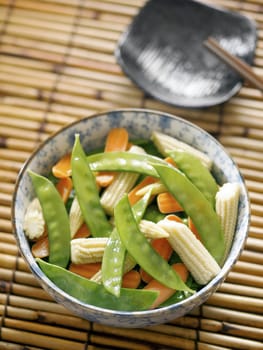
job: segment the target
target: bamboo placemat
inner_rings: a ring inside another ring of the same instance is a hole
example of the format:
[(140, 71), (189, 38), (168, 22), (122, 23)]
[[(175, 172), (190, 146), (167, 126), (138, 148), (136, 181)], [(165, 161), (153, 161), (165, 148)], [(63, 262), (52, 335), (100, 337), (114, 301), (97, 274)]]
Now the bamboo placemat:
[[(224, 105), (204, 110), (185, 110), (170, 107), (145, 96), (121, 71), (114, 58), (114, 48), (119, 37), (145, 0), (42, 0), (0, 0), (0, 218), (0, 349), (16, 350), (21, 349), (59, 349), (63, 350), (128, 349), (148, 350), (153, 349), (200, 349), (204, 350), (239, 349), (263, 350), (263, 164), (263, 95), (257, 90), (245, 85), (237, 95)], [(73, 315), (56, 303), (41, 289), (18, 252), (10, 223), (10, 209), (15, 180), (23, 163), (39, 143), (66, 124), (98, 111), (121, 107), (138, 107), (158, 109), (179, 115), (202, 127), (219, 139), (236, 160), (246, 180), (251, 200), (251, 227), (244, 251), (223, 285), (204, 305), (187, 315), (168, 324), (141, 329), (119, 329), (88, 322)], [(209, 0), (205, 1), (245, 14), (256, 20), (258, 25), (258, 41), (254, 65), (255, 71), (263, 77), (263, 0)]]

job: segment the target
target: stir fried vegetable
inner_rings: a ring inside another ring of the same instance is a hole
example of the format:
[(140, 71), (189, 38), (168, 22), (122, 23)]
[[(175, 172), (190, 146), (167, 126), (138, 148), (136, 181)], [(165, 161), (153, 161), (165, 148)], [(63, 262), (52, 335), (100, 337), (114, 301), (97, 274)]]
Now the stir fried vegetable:
[[(32, 252), (43, 272), (61, 289), (83, 302), (110, 309), (128, 311), (138, 311), (160, 307), (183, 300), (207, 283), (220, 272), (221, 266), (229, 251), (234, 234), (238, 208), (239, 194), (239, 184), (230, 184), (220, 187), (210, 170), (212, 162), (206, 155), (179, 141), (160, 133), (153, 133), (152, 139), (156, 147), (163, 155), (150, 154), (146, 141), (140, 147), (132, 144), (127, 131), (123, 127), (110, 130), (105, 142), (104, 152), (100, 153), (86, 154), (81, 144), (80, 135), (76, 135), (72, 151), (60, 159), (52, 168), (52, 178), (57, 178), (56, 183), (47, 178), (29, 171), (36, 195), (27, 208), (24, 225), (25, 233), (32, 245)], [(227, 188), (233, 189), (233, 195), (226, 196)], [(30, 226), (30, 221), (39, 223), (37, 227)], [(231, 208), (234, 219), (230, 220), (229, 213)]]

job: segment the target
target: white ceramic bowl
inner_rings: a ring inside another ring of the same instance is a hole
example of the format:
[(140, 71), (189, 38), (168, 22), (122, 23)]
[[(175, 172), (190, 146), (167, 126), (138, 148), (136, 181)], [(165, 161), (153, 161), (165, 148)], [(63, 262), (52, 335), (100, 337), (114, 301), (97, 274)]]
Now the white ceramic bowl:
[[(161, 112), (141, 109), (125, 109), (102, 113), (81, 120), (67, 126), (41, 144), (26, 162), (17, 179), (12, 208), (12, 220), (14, 232), (22, 255), (28, 264), (33, 274), (39, 281), (45, 290), (58, 302), (80, 317), (107, 325), (119, 327), (142, 327), (167, 322), (184, 315), (194, 308), (205, 302), (224, 280), (238, 258), (243, 248), (248, 231), (250, 215), (248, 195), (243, 179), (237, 167), (229, 155), (220, 143), (203, 130), (181, 118)], [(91, 150), (102, 146), (108, 131), (112, 128), (119, 126), (128, 128), (130, 138), (143, 138), (148, 139), (154, 129), (175, 137), (206, 153), (214, 162), (212, 171), (219, 184), (227, 182), (238, 182), (241, 188), (241, 192), (235, 236), (230, 253), (219, 274), (199, 291), (190, 297), (176, 304), (154, 310), (135, 312), (122, 312), (105, 309), (86, 304), (70, 296), (60, 289), (46, 277), (39, 267), (31, 253), (28, 241), (23, 231), (22, 225), (25, 211), (34, 194), (32, 186), (27, 170), (29, 169), (44, 175), (49, 173), (53, 164), (66, 153), (72, 150), (75, 134), (80, 133), (82, 143), (86, 150)]]

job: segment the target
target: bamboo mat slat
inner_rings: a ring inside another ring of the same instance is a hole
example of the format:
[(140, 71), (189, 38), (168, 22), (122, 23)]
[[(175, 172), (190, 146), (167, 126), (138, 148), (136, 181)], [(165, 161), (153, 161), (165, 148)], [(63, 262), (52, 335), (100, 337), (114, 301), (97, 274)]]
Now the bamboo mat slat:
[[(263, 167), (263, 94), (245, 83), (239, 93), (224, 104), (203, 110), (187, 110), (166, 105), (147, 96), (123, 74), (114, 57), (114, 51), (119, 38), (146, 0), (0, 0), (0, 349), (9, 350), (71, 349), (78, 350), (101, 350), (124, 349), (153, 350), (186, 349), (192, 350), (263, 349)], [(156, 109), (178, 115), (205, 129), (219, 140), (233, 157), (245, 179), (251, 200), (251, 224), (244, 251), (224, 282), (205, 304), (193, 310), (187, 315), (166, 324), (138, 329), (121, 329), (93, 323), (77, 317), (56, 302), (41, 288), (18, 251), (10, 222), (12, 196), (17, 175), (26, 160), (38, 144), (65, 125), (97, 112), (122, 107), (136, 107)], [(258, 28), (258, 39), (253, 68), (256, 73), (263, 77), (263, 0), (201, 0), (205, 3), (222, 6), (230, 10), (239, 12), (255, 20)]]

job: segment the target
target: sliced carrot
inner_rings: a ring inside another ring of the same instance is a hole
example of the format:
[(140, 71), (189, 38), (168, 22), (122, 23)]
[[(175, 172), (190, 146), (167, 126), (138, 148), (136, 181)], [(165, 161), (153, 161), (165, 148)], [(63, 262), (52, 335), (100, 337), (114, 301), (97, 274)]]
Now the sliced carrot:
[(71, 167), (71, 153), (69, 153), (65, 155), (52, 167), (52, 172), (55, 177), (60, 178), (68, 177), (70, 175)]
[(74, 240), (76, 238), (85, 238), (90, 236), (91, 234), (91, 233), (87, 225), (85, 224), (87, 223), (83, 223), (75, 234), (74, 236)]
[(160, 212), (165, 214), (182, 211), (183, 210), (181, 206), (177, 200), (168, 192), (162, 192), (164, 193), (160, 193), (157, 197), (157, 204), (160, 211)]
[(56, 187), (61, 196), (64, 203), (66, 203), (67, 199), (68, 199), (73, 187), (73, 185), (72, 181), (70, 177), (66, 177), (64, 178), (60, 178), (60, 179), (57, 184)]
[(141, 277), (139, 272), (135, 270), (131, 270), (123, 275), (122, 283), (122, 287), (125, 288), (133, 288), (135, 289), (140, 285), (141, 281)]
[(174, 269), (178, 274), (181, 278), (184, 283), (187, 281), (189, 274), (189, 272), (187, 268), (184, 263), (176, 263), (171, 266), (174, 268)]
[[(173, 252), (173, 249), (169, 242), (166, 238), (156, 238), (158, 239), (153, 239), (151, 242), (153, 249), (167, 261), (169, 260)], [(151, 279), (152, 281), (152, 276), (150, 275), (145, 271), (141, 268), (140, 267), (140, 271), (141, 277), (144, 282), (149, 283)]]
[(44, 258), (48, 256), (49, 254), (49, 243), (47, 233), (46, 233), (40, 237), (32, 246), (31, 250), (34, 257), (37, 258)]
[(109, 132), (106, 139), (105, 145), (104, 152), (121, 151), (125, 151), (127, 148), (129, 140), (129, 136), (127, 130), (124, 128), (112, 128)]
[(137, 185), (128, 193), (128, 197), (130, 204), (130, 205), (134, 205), (137, 202), (143, 197), (136, 194), (141, 188), (142, 188), (158, 181), (156, 178), (149, 176), (147, 176)]
[(173, 252), (173, 249), (169, 242), (166, 238), (157, 238), (152, 240), (151, 244), (155, 251), (157, 251), (164, 259), (168, 261), (170, 258)]
[(164, 218), (172, 221), (175, 221), (181, 223), (183, 223), (183, 220), (178, 216), (174, 214), (170, 214), (168, 215)]
[(197, 239), (199, 239), (201, 242), (201, 238), (196, 227), (195, 226), (191, 218), (189, 216), (188, 218), (188, 226), (192, 232), (193, 232)]
[[(104, 152), (123, 151), (127, 150), (129, 140), (129, 136), (127, 130), (124, 128), (112, 128), (109, 132), (106, 139), (104, 150)], [(110, 184), (113, 180), (116, 174), (116, 172), (112, 172), (102, 171), (104, 172), (99, 172), (96, 176), (96, 182), (99, 186), (104, 187), (106, 187), (110, 185)]]
[[(170, 288), (162, 284), (153, 278), (143, 289), (157, 291), (160, 293), (156, 299), (151, 307), (152, 309), (157, 307), (162, 303), (172, 296), (175, 292), (176, 290)], [(186, 267), (183, 263), (176, 263), (172, 265), (172, 267), (179, 275), (183, 281), (184, 282), (186, 282), (189, 273)]]
[(71, 263), (69, 267), (69, 269), (70, 271), (79, 275), (83, 277), (85, 277), (89, 279), (98, 272), (101, 268), (101, 264), (100, 262), (98, 263), (79, 264), (75, 264)]
[(140, 267), (139, 271), (141, 278), (142, 281), (146, 283), (148, 283), (154, 278), (151, 275), (147, 273), (144, 269)]

